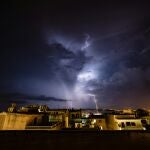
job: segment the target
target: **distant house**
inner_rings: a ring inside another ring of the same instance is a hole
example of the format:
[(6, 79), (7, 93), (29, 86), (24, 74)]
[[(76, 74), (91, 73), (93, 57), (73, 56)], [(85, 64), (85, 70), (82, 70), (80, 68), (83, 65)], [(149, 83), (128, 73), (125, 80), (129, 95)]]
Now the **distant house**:
[(76, 110), (74, 109), (70, 109), (69, 112), (69, 127), (72, 128), (82, 128), (82, 119), (81, 121), (82, 114), (81, 109)]
[(43, 120), (43, 115), (41, 114), (28, 114), (12, 113), (3, 112), (1, 113), (0, 114), (0, 130), (26, 130), (24, 129), (28, 126), (37, 126), (42, 124)]
[(134, 115), (108, 115), (106, 118), (107, 129), (110, 130), (144, 130), (145, 128), (143, 126), (141, 121), (142, 119), (134, 117), (136, 116)]

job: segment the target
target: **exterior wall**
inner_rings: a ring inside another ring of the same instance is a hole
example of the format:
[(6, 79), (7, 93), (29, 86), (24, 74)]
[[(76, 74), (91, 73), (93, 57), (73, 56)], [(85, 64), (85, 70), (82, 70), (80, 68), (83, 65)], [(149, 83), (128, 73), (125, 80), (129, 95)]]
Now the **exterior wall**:
[(66, 114), (65, 110), (51, 110), (46, 112), (49, 114), (49, 122), (55, 122), (59, 121), (60, 122), (64, 121), (65, 114)]
[(5, 115), (6, 114), (0, 113), (0, 130), (2, 130), (4, 125), (5, 119)]
[[(44, 115), (44, 114), (41, 113), (37, 114), (33, 114), (13, 113), (8, 113), (4, 112), (0, 113), (0, 130), (24, 130), (28, 127), (34, 128), (39, 126), (39, 129), (44, 126), (51, 126), (56, 125), (60, 128), (98, 128), (102, 130), (144, 130), (141, 120), (144, 119), (136, 119), (134, 115), (115, 115), (109, 114), (104, 116), (100, 118), (99, 117), (87, 118), (81, 118), (81, 111), (71, 111), (71, 112), (64, 110), (61, 111), (57, 110), (53, 110)], [(148, 124), (150, 124), (150, 116), (146, 116), (146, 120), (148, 120)], [(127, 124), (131, 124), (132, 125), (127, 125)], [(124, 126), (122, 125), (124, 122)]]
[[(141, 119), (116, 119), (116, 121), (118, 125), (117, 129), (120, 130), (143, 130), (143, 125), (142, 127)], [(121, 124), (122, 122), (125, 126), (123, 128)], [(128, 123), (131, 125), (127, 126), (127, 124)], [(134, 126), (131, 124), (134, 123)]]
[(28, 128), (28, 127), (33, 128), (37, 127), (48, 126), (50, 127), (52, 125), (49, 123), (59, 123), (59, 125), (57, 125), (62, 127), (60, 128), (68, 128), (69, 126), (69, 116), (68, 112), (64, 111), (60, 111), (56, 110), (57, 111), (49, 111), (47, 115), (41, 114), (34, 114), (16, 113), (10, 113), (4, 112), (0, 113), (0, 130), (24, 130)]
[(68, 110), (64, 110), (66, 109), (62, 110), (51, 110), (47, 111), (49, 118), (49, 123), (57, 123), (57, 122), (61, 123), (63, 129), (64, 128), (68, 128), (69, 126), (69, 114)]
[(121, 118), (126, 119), (133, 119), (137, 117), (133, 114), (123, 114), (121, 115), (115, 115), (113, 116), (117, 119), (123, 119)]
[(81, 110), (70, 110), (68, 113), (68, 118), (69, 116), (68, 120), (69, 118), (69, 128), (75, 128), (75, 123), (81, 123), (82, 122), (81, 119), (82, 114), (81, 116)]
[(146, 116), (144, 117), (141, 118), (146, 120), (148, 125), (150, 125), (150, 116)]
[(0, 129), (3, 130), (24, 130), (27, 125), (33, 125), (40, 124), (42, 121), (42, 115), (36, 114), (26, 114), (10, 113), (0, 113), (0, 121), (1, 121), (0, 125)]
[(68, 116), (65, 116), (65, 128), (69, 128), (69, 120)]
[(106, 115), (106, 120), (107, 130), (116, 130), (117, 129), (117, 125), (115, 121), (115, 116), (113, 115)]
[(133, 112), (134, 114), (133, 109), (124, 109), (121, 111), (125, 114), (133, 114)]
[[(128, 115), (124, 116), (123, 115), (121, 119), (121, 115), (109, 115), (107, 116), (107, 120), (106, 125), (107, 123), (107, 129), (110, 130), (143, 130), (143, 125), (142, 127), (141, 119), (131, 118), (130, 114), (128, 119)], [(127, 126), (127, 121), (129, 124), (134, 123), (136, 124), (133, 126), (131, 125)], [(122, 123), (126, 124), (124, 125), (126, 126), (122, 127)]]
[(76, 111), (71, 111), (69, 112), (70, 118), (71, 119), (77, 119), (82, 117), (81, 112), (82, 111), (78, 110)]

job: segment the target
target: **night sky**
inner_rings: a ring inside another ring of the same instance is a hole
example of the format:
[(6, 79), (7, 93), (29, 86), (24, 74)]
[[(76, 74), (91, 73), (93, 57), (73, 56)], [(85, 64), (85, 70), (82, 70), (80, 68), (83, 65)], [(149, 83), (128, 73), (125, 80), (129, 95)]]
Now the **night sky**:
[(11, 94), (17, 94), (29, 96), (41, 96), (54, 98), (53, 102), (50, 100), (35, 99), (35, 100), (16, 99), (18, 104), (36, 103), (49, 105), (60, 99), (67, 100), (72, 100), (72, 107), (81, 108), (95, 108), (95, 100), (100, 108), (110, 108), (131, 107), (135, 108), (142, 107), (150, 107), (150, 5), (143, 0), (141, 1), (134, 0), (126, 1), (106, 1), (83, 1), (79, 0), (73, 1), (54, 0), (37, 2), (27, 1), (23, 0), (19, 2), (14, 1), (1, 3), (0, 40), (1, 41), (0, 48), (0, 110), (12, 101)]

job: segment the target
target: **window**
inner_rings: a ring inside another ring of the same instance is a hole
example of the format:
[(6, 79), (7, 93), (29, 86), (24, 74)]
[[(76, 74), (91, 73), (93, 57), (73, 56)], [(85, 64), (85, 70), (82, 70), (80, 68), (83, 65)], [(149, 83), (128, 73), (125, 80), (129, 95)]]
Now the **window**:
[(142, 125), (143, 124), (147, 124), (146, 120), (141, 120)]
[(72, 119), (76, 118), (75, 117), (74, 113), (73, 115), (72, 113)]
[(126, 122), (126, 126), (131, 126), (131, 123), (130, 122)]
[(131, 126), (136, 126), (136, 123), (135, 122), (131, 122)]
[(124, 128), (125, 127), (125, 123), (123, 122), (121, 122), (121, 127)]
[(33, 125), (37, 125), (37, 118), (34, 118), (33, 123)]
[(76, 114), (76, 118), (79, 118), (79, 114)]

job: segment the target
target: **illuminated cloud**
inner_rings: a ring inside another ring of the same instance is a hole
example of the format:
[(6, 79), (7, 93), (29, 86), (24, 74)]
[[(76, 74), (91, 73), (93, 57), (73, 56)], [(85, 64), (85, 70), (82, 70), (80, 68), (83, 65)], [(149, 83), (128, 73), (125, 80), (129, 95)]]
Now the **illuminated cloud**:
[[(0, 85), (0, 93), (12, 93), (16, 92), (34, 95), (41, 95), (50, 96), (63, 99), (73, 99), (73, 107), (82, 107), (95, 108), (95, 104), (89, 94), (94, 96), (97, 100), (98, 107), (119, 107), (128, 106), (139, 107), (149, 106), (150, 92), (150, 35), (150, 20), (149, 5), (132, 1), (128, 2), (114, 2), (110, 3), (104, 2), (100, 4), (85, 2), (87, 3), (77, 2), (73, 5), (70, 1), (68, 3), (49, 1), (48, 4), (42, 3), (30, 8), (29, 5), (23, 5), (22, 7), (13, 6), (16, 8), (2, 7), (10, 9), (3, 10), (1, 24), (1, 41), (0, 68), (1, 72)], [(6, 99), (6, 104), (10, 102)]]

